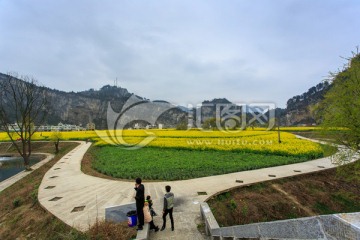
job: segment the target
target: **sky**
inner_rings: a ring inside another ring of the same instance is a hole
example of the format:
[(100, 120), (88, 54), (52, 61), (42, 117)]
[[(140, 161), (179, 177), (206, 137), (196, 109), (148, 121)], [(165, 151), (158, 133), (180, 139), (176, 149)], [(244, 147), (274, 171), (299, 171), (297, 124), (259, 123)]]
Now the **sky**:
[(13, 72), (34, 77), (44, 86), (64, 91), (83, 91), (91, 88), (98, 89), (107, 84), (114, 85), (116, 78), (118, 86), (125, 88), (130, 92), (152, 100), (165, 100), (177, 105), (198, 104), (205, 100), (211, 100), (215, 98), (226, 98), (235, 103), (273, 103), (280, 107), (286, 107), (286, 101), (293, 96), (301, 94), (325, 79), (329, 74), (342, 68), (351, 54), (360, 44), (360, 0), (196, 0), (131, 0), (127, 1), (93, 0), (0, 0), (0, 72), (5, 73)]

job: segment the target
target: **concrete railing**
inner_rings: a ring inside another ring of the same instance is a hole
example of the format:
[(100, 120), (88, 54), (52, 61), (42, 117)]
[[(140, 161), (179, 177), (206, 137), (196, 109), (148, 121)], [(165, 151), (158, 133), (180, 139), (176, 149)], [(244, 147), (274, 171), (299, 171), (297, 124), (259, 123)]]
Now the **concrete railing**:
[(250, 224), (227, 227), (220, 227), (214, 217), (207, 203), (201, 203), (200, 208), (201, 214), (205, 222), (206, 233), (213, 239), (242, 239), (246, 238), (263, 239), (353, 239), (360, 240), (360, 212), (343, 214), (323, 215), (318, 216), (294, 219)]
[(147, 240), (149, 237), (149, 233), (150, 225), (147, 223), (145, 223), (143, 227), (143, 230), (137, 232), (137, 235), (135, 239), (138, 240)]

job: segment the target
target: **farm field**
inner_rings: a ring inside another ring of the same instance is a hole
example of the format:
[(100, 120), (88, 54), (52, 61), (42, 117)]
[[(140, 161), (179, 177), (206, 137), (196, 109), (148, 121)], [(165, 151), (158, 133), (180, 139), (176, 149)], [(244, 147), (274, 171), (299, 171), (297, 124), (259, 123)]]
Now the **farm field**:
[[(232, 132), (189, 130), (137, 130), (95, 131), (73, 132), (62, 132), (61, 140), (89, 140), (94, 141), (96, 146), (116, 145), (123, 147), (135, 147), (137, 148), (147, 146), (154, 147), (182, 149), (201, 150), (232, 151), (258, 153), (274, 155), (304, 157), (311, 159), (318, 158), (323, 156), (323, 152), (319, 144), (296, 138), (296, 136), (287, 132), (281, 132), (280, 136), (281, 140), (281, 144), (278, 143), (278, 134), (276, 131), (254, 130), (236, 131)], [(51, 139), (52, 132), (40, 132), (33, 135), (33, 140), (44, 140), (46, 141)], [(5, 133), (0, 133), (0, 141), (9, 141)]]
[[(148, 180), (171, 180), (188, 179), (228, 173), (301, 162), (333, 154), (336, 149), (309, 141), (301, 139), (290, 133), (281, 132), (281, 143), (278, 143), (278, 137), (277, 132), (260, 130), (250, 130), (238, 132), (229, 132), (211, 131), (207, 132), (195, 131), (155, 130), (153, 140), (141, 149), (141, 141), (150, 135), (143, 130), (124, 131), (120, 139), (113, 135), (97, 142), (90, 152), (92, 156), (92, 167), (99, 172), (116, 178), (131, 179), (139, 175)], [(136, 146), (134, 150), (129, 150), (124, 146)], [(111, 141), (116, 142), (118, 146), (111, 146)]]
[(90, 151), (93, 160), (91, 166), (99, 172), (113, 177), (125, 179), (133, 179), (139, 176), (147, 180), (181, 180), (223, 174), (234, 172), (263, 168), (273, 166), (289, 164), (307, 161), (307, 157), (268, 155), (267, 154), (226, 151), (204, 150), (193, 150), (151, 147), (147, 147), (131, 151), (117, 147), (111, 146), (105, 146), (103, 147), (93, 147)]
[[(281, 132), (281, 138), (282, 144), (277, 144), (278, 140), (278, 136), (276, 131), (266, 131), (263, 129), (227, 132), (217, 131), (183, 130), (157, 130), (152, 129), (150, 130), (117, 130), (109, 131), (105, 130), (97, 131), (83, 131), (61, 132), (61, 140), (90, 140), (96, 142), (96, 146), (111, 145), (121, 145), (125, 147), (137, 144), (141, 145), (142, 140), (149, 137), (153, 139), (147, 146), (160, 147), (164, 147), (188, 149), (198, 149), (203, 150), (207, 149), (216, 150), (230, 150), (264, 152), (288, 155), (288, 154), (299, 155), (303, 154), (315, 158), (321, 156), (321, 150), (318, 145), (311, 142), (298, 139), (292, 134), (287, 132)], [(51, 139), (52, 132), (36, 132), (32, 139), (35, 141), (46, 141)], [(5, 132), (0, 133), (0, 141), (10, 141)], [(299, 128), (300, 131), (305, 128)]]
[[(322, 157), (323, 153), (320, 145), (312, 142), (296, 138), (293, 134), (285, 132), (281, 132), (281, 144), (278, 143), (278, 136), (277, 132), (271, 131), (261, 131), (257, 130), (253, 131), (226, 132), (216, 131), (205, 132), (201, 131), (180, 131), (172, 130), (162, 131), (158, 130), (148, 134), (143, 131), (123, 131), (121, 137), (116, 136), (115, 134), (111, 137), (102, 137), (95, 145), (100, 146), (114, 144), (126, 147), (141, 147), (145, 146), (167, 148), (199, 150), (229, 151), (258, 153), (274, 155), (304, 157), (311, 159)], [(151, 141), (146, 141), (151, 138)]]

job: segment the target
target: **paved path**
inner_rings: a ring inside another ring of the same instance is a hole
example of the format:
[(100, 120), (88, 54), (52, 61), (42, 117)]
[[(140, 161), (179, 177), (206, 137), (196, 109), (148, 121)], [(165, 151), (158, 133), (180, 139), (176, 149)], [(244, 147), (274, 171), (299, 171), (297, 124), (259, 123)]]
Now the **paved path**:
[[(56, 216), (69, 225), (81, 230), (85, 230), (98, 219), (104, 219), (105, 211), (105, 207), (123, 204), (133, 202), (134, 190), (134, 182), (117, 181), (98, 178), (83, 174), (80, 169), (82, 157), (92, 144), (83, 142), (57, 162), (45, 175), (39, 188), (39, 193), (38, 197), (41, 204), (43, 206)], [(205, 239), (197, 230), (197, 223), (200, 219), (199, 202), (203, 201), (212, 195), (222, 191), (243, 185), (322, 170), (335, 167), (331, 162), (330, 158), (323, 158), (316, 160), (295, 164), (261, 169), (215, 176), (206, 177), (189, 180), (166, 182), (145, 182), (145, 194), (149, 194), (153, 197), (155, 211), (161, 214), (161, 207), (164, 190), (165, 185), (171, 185), (176, 198), (176, 205), (174, 209), (175, 229), (173, 233), (169, 227), (164, 231), (150, 234), (150, 239)], [(156, 217), (154, 221), (157, 226), (162, 224), (160, 217)], [(199, 195), (198, 192), (206, 192), (207, 195)]]

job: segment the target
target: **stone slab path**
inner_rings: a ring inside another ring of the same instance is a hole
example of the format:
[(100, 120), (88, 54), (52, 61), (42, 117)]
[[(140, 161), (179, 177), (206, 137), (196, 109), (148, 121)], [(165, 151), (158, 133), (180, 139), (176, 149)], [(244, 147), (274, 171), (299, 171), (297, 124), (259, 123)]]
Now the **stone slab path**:
[[(87, 229), (98, 220), (104, 219), (106, 207), (134, 202), (134, 182), (108, 180), (87, 175), (81, 172), (81, 160), (92, 143), (82, 143), (57, 162), (45, 175), (39, 188), (39, 193), (38, 197), (41, 205), (57, 217), (69, 225), (83, 231)], [(152, 195), (155, 211), (161, 215), (162, 198), (164, 194), (166, 185), (171, 185), (176, 199), (176, 204), (174, 209), (175, 231), (171, 231), (169, 223), (164, 231), (150, 234), (150, 239), (206, 239), (197, 229), (197, 224), (200, 220), (200, 208), (199, 203), (216, 193), (240, 186), (270, 180), (323, 170), (335, 167), (329, 157), (315, 160), (294, 164), (215, 176), (206, 177), (188, 180), (163, 182), (145, 182), (145, 194)], [(161, 217), (157, 216), (154, 220), (155, 224), (161, 226), (162, 222)], [(199, 191), (207, 195), (198, 195)]]

